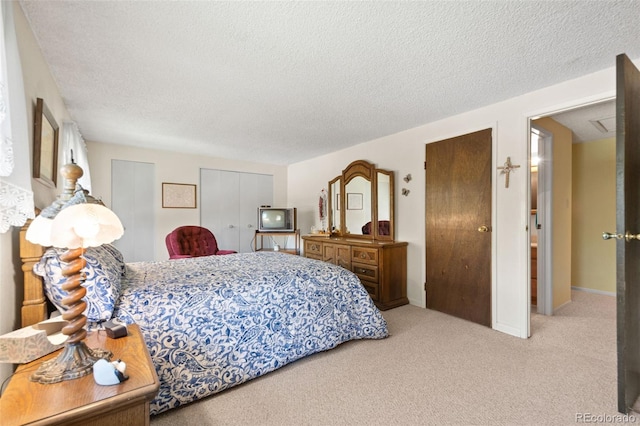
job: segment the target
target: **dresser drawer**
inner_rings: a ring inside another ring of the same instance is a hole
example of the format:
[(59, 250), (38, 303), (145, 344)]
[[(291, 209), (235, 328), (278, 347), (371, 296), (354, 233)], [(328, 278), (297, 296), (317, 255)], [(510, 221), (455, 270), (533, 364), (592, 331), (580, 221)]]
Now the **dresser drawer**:
[(377, 302), (379, 297), (378, 292), (379, 284), (365, 280), (361, 280), (361, 282), (363, 286), (367, 291), (371, 298), (374, 302)]
[(313, 241), (305, 241), (304, 250), (305, 250), (305, 254), (310, 255), (312, 255), (307, 257), (312, 257), (316, 258), (317, 255), (319, 259), (322, 259), (322, 243), (317, 242)]
[(378, 250), (374, 249), (358, 247), (352, 247), (352, 261), (359, 263), (365, 263), (374, 265), (378, 265)]
[(364, 280), (377, 283), (379, 282), (378, 275), (378, 267), (376, 266), (359, 264), (353, 263), (352, 270), (355, 274), (356, 273), (361, 280)]
[(335, 254), (335, 263), (340, 266), (348, 270), (351, 270), (351, 247), (344, 245), (336, 245), (334, 250)]
[(322, 259), (323, 261), (337, 265), (349, 270), (351, 270), (351, 250), (350, 246), (346, 245), (326, 243), (323, 243), (321, 247), (322, 253)]

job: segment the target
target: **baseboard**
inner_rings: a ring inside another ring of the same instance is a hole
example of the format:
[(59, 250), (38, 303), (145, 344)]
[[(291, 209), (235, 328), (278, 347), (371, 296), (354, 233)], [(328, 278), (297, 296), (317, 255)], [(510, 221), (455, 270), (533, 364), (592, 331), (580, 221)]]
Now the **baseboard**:
[(521, 330), (515, 327), (508, 325), (496, 322), (495, 321), (491, 327), (495, 330), (512, 336), (521, 338), (526, 339), (529, 337), (521, 334)]
[(597, 294), (615, 297), (617, 293), (613, 292), (610, 292), (599, 290), (581, 287), (576, 287), (572, 286), (571, 289), (573, 290), (580, 291)]
[(414, 300), (416, 299), (409, 298), (409, 304), (412, 305), (427, 309), (426, 308), (426, 301), (423, 295), (423, 298), (419, 300)]
[[(613, 297), (617, 296), (616, 295), (615, 293), (592, 289), (572, 286), (571, 289), (572, 290), (584, 292), (601, 295)], [(572, 302), (572, 300), (570, 300), (553, 309), (554, 313), (561, 308), (568, 304)]]
[(564, 303), (553, 309), (553, 313), (554, 313), (563, 307), (571, 303), (572, 301), (573, 300), (569, 300)]

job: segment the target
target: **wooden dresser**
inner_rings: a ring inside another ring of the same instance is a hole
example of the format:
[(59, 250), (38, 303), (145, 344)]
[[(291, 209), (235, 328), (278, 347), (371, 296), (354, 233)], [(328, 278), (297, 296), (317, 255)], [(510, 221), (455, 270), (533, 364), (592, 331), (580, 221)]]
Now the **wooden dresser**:
[(304, 241), (304, 253), (306, 257), (333, 263), (356, 273), (378, 308), (384, 310), (392, 308), (409, 303), (406, 293), (407, 261), (407, 242), (369, 240), (352, 238), (307, 235), (302, 237)]

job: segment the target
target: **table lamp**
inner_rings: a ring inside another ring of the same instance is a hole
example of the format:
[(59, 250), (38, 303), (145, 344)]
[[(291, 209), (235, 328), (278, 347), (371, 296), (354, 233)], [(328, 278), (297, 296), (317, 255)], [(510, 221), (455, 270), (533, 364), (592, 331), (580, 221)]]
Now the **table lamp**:
[(76, 181), (83, 173), (81, 168), (73, 163), (61, 167), (61, 174), (65, 179), (64, 191), (53, 204), (44, 209), (28, 228), (26, 235), (27, 240), (40, 245), (66, 249), (59, 257), (63, 263), (62, 274), (67, 278), (62, 287), (69, 295), (61, 301), (67, 307), (61, 318), (69, 323), (61, 331), (67, 338), (64, 348), (57, 358), (44, 362), (31, 377), (32, 381), (43, 383), (54, 383), (77, 378), (91, 373), (93, 365), (98, 359), (110, 359), (112, 355), (109, 351), (98, 349), (89, 349), (83, 341), (86, 336), (85, 324), (87, 320), (84, 314), (87, 304), (83, 299), (86, 295), (86, 290), (82, 285), (86, 276), (81, 272), (86, 265), (86, 260), (82, 257), (85, 248), (110, 243), (123, 236), (123, 227), (117, 216), (100, 201), (89, 195), (87, 191), (76, 185)]

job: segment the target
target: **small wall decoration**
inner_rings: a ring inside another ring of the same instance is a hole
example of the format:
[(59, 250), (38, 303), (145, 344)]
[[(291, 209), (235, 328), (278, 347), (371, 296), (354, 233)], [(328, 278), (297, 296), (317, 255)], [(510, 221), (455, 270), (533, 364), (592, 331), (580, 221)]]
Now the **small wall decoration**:
[(363, 194), (361, 193), (347, 193), (347, 210), (362, 210), (363, 208)]
[(34, 119), (34, 139), (33, 162), (33, 177), (37, 180), (48, 186), (55, 188), (57, 183), (57, 172), (58, 142), (59, 128), (47, 106), (41, 98), (37, 98)]
[(191, 208), (195, 209), (197, 207), (196, 200), (196, 184), (167, 183), (163, 182), (162, 185), (162, 208)]
[(497, 168), (502, 171), (499, 173), (505, 175), (505, 188), (509, 188), (510, 173), (515, 171), (515, 169), (520, 168), (520, 165), (513, 165), (510, 157), (507, 157), (506, 161), (503, 166)]

